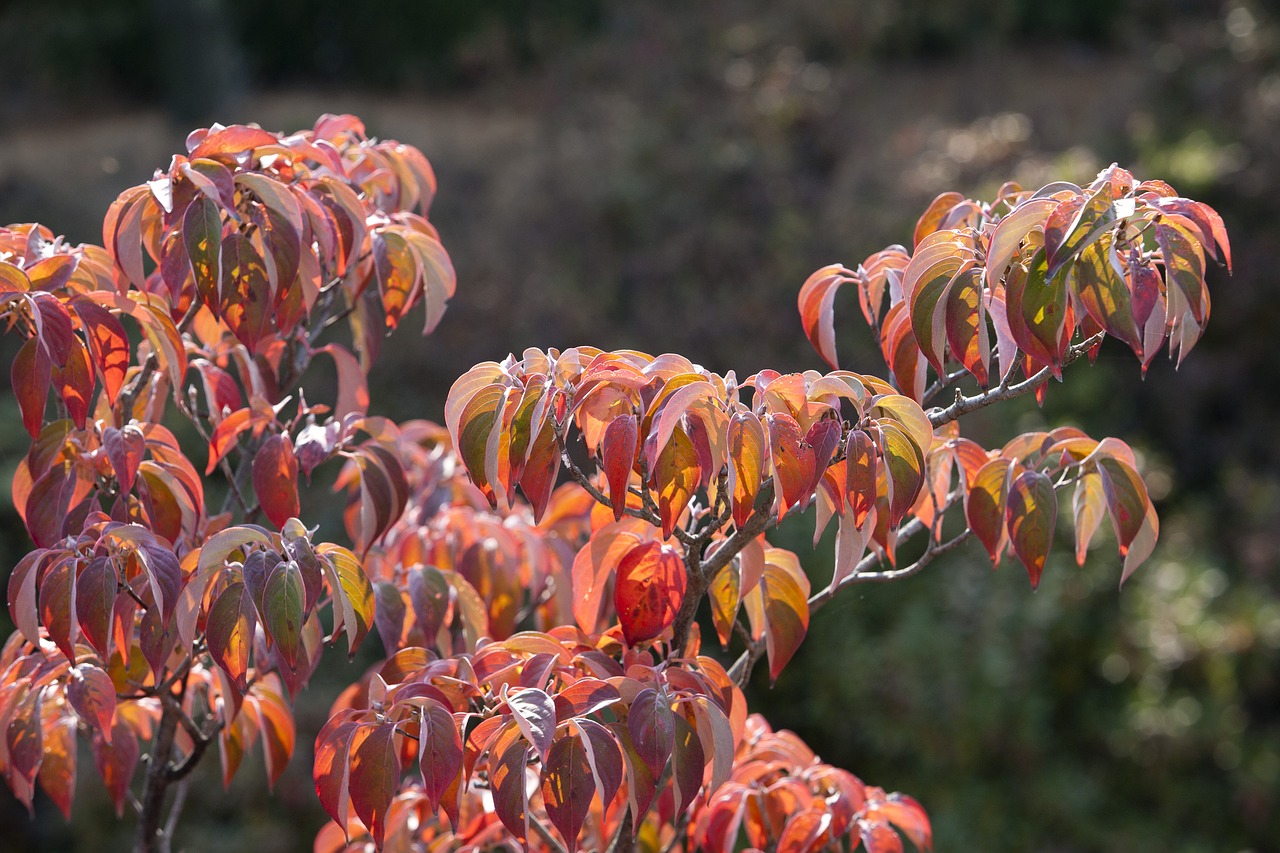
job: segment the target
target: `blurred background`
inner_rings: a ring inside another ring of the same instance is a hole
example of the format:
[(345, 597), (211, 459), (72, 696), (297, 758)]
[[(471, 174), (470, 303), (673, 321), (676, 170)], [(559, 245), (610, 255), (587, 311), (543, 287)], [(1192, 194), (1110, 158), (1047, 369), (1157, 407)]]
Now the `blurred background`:
[[(1280, 13), (1257, 0), (704, 0), (700, 3), (502, 0), (482, 4), (390, 0), (368, 5), (330, 0), (51, 0), (0, 4), (0, 222), (40, 221), (75, 241), (101, 241), (101, 216), (117, 193), (166, 166), (192, 127), (250, 121), (284, 132), (310, 126), (321, 112), (356, 112), (374, 134), (420, 146), (435, 165), (441, 189), (432, 216), (458, 268), (459, 289), (438, 332), (423, 340), (407, 328), (390, 341), (372, 380), (375, 413), (438, 419), (451, 380), (474, 363), (538, 345), (678, 351), (716, 371), (820, 368), (795, 315), (796, 290), (814, 268), (837, 260), (852, 265), (890, 242), (907, 242), (918, 213), (941, 190), (988, 198), (1008, 178), (1033, 188), (1054, 178), (1086, 182), (1113, 160), (1218, 208), (1232, 235), (1236, 275), (1212, 271), (1213, 315), (1207, 334), (1179, 371), (1161, 358), (1143, 381), (1129, 351), (1107, 343), (1096, 367), (1075, 366), (1039, 410), (1031, 402), (989, 410), (970, 427), (984, 445), (1062, 422), (1127, 439), (1140, 453), (1163, 519), (1160, 549), (1122, 591), (1111, 544), (1078, 570), (1065, 541), (1055, 550), (1038, 593), (1008, 560), (994, 574), (976, 544), (903, 583), (852, 592), (814, 617), (809, 640), (775, 686), (752, 685), (753, 706), (868, 782), (917, 796), (933, 818), (938, 851), (1267, 851), (1280, 839), (1280, 511), (1280, 289), (1275, 272), (1280, 239)], [(333, 653), (298, 705), (299, 751), (270, 798), (256, 757), (224, 794), (216, 762), (206, 762), (183, 816), (175, 850), (305, 851), (325, 818), (310, 787), (310, 745), (334, 694), (377, 654), (354, 664)], [(0, 849), (72, 851), (127, 849), (133, 826), (117, 824), (85, 754), (73, 823), (37, 798), (34, 821), (0, 789)], [(26, 442), (12, 394), (0, 394), (0, 577), (29, 547), (6, 491)], [(884, 370), (852, 299), (837, 303), (842, 360), (859, 371)], [(803, 520), (777, 539), (803, 555), (816, 584), (830, 574), (829, 547), (811, 550)], [(18, 342), (4, 338), (0, 350), (8, 364)]]

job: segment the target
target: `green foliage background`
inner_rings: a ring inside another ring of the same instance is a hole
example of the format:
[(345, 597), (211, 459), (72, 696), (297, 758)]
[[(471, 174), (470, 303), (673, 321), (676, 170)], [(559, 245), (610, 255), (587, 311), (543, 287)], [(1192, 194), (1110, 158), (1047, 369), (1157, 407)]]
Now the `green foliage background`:
[[(1260, 2), (1130, 2), (719, 0), (697, 3), (547, 2), (342, 4), (232, 0), (65, 0), (0, 8), (0, 222), (39, 220), (77, 240), (99, 240), (100, 217), (115, 193), (165, 165), (191, 126), (217, 119), (291, 131), (326, 111), (356, 111), (375, 132), (423, 147), (441, 177), (434, 219), (459, 269), (459, 294), (434, 337), (396, 336), (372, 378), (375, 410), (397, 417), (438, 417), (450, 381), (473, 363), (531, 346), (594, 345), (680, 351), (718, 371), (818, 367), (795, 318), (794, 294), (810, 270), (837, 259), (852, 264), (888, 243), (904, 241), (924, 204), (945, 188), (988, 195), (1007, 177), (1032, 186), (1060, 176), (1084, 182), (1113, 159), (1217, 206), (1231, 229), (1237, 274), (1211, 276), (1215, 310), (1206, 336), (1179, 371), (1159, 360), (1144, 382), (1130, 354), (1108, 344), (1096, 368), (1074, 367), (1042, 411), (1029, 404), (983, 412), (973, 434), (988, 443), (1064, 421), (1128, 439), (1142, 454), (1162, 513), (1161, 549), (1121, 592), (1110, 543), (1081, 571), (1062, 541), (1034, 595), (1015, 564), (992, 573), (976, 547), (933, 564), (920, 578), (852, 593), (816, 615), (809, 640), (775, 687), (752, 685), (755, 706), (870, 782), (916, 795), (933, 816), (939, 850), (1221, 851), (1273, 849), (1280, 832), (1280, 454), (1277, 450), (1280, 290), (1274, 272), (1280, 168), (1280, 17)], [(184, 850), (305, 850), (323, 818), (311, 792), (309, 744), (334, 693), (377, 653), (348, 667), (335, 654), (299, 704), (300, 750), (271, 799), (251, 766), (222, 794), (215, 762), (194, 786), (176, 844)], [(34, 822), (0, 792), (0, 847), (16, 850), (124, 850), (130, 830), (113, 822), (86, 754), (73, 824), (39, 800)], [(851, 301), (839, 304), (842, 359), (868, 373), (882, 368)], [(0, 396), (0, 490), (26, 444), (11, 394)], [(0, 502), (0, 575), (29, 547), (7, 499)], [(827, 542), (805, 562), (817, 583), (830, 573)], [(780, 544), (809, 554), (803, 521)], [(332, 514), (332, 499), (306, 494), (303, 510)]]

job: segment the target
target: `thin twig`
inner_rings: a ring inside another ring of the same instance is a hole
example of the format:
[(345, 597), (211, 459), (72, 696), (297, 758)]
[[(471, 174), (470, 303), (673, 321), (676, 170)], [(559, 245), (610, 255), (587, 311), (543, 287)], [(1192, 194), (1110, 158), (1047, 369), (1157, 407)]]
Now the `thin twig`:
[(159, 840), (160, 853), (170, 853), (172, 839), (188, 793), (191, 778), (184, 778), (179, 783), (169, 810), (161, 836)]

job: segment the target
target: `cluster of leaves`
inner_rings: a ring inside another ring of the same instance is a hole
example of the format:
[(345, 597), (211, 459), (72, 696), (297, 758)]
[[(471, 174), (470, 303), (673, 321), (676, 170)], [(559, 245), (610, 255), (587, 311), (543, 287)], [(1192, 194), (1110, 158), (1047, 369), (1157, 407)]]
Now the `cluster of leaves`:
[[(994, 377), (1006, 385), (1017, 366), (1028, 379), (1045, 370), (1060, 380), (1062, 366), (1085, 350), (1095, 354), (1104, 334), (1119, 338), (1135, 352), (1145, 370), (1166, 340), (1180, 362), (1199, 339), (1209, 315), (1210, 301), (1205, 278), (1207, 257), (1223, 260), (1230, 268), (1230, 247), (1222, 220), (1209, 205), (1181, 197), (1163, 180), (1136, 181), (1131, 173), (1113, 164), (1085, 189), (1067, 182), (1052, 183), (1034, 192), (1007, 183), (990, 204), (968, 199), (953, 191), (941, 194), (916, 223), (912, 252), (897, 244), (873, 254), (853, 271), (837, 264), (815, 271), (801, 290), (798, 304), (807, 336), (824, 361), (837, 366), (833, 298), (844, 284), (855, 284), (863, 316), (878, 335), (882, 351), (901, 393), (922, 402), (928, 397), (927, 368), (946, 379), (953, 364), (986, 388)], [(1078, 333), (1085, 341), (1072, 347)]]
[[(247, 750), (261, 737), (271, 782), (281, 772), (295, 745), (291, 699), (314, 672), (323, 646), (345, 635), (352, 651), (374, 625), (374, 590), (355, 553), (334, 544), (314, 544), (299, 516), (298, 476), (339, 455), (353, 462), (358, 492), (352, 539), (363, 552), (401, 514), (407, 476), (387, 445), (395, 445), (395, 426), (363, 414), (369, 404), (365, 376), (382, 337), (418, 302), (426, 303), (426, 330), (436, 325), (455, 286), (452, 266), (425, 216), (436, 187), (431, 168), (416, 148), (368, 139), (354, 116), (324, 116), (313, 129), (288, 136), (241, 125), (196, 131), (167, 171), (119, 196), (103, 223), (106, 248), (69, 245), (40, 225), (0, 228), (0, 319), (25, 339), (12, 366), (12, 383), (32, 445), (13, 476), (13, 500), (37, 548), (21, 560), (9, 579), (9, 608), (18, 630), (8, 643), (0, 676), (0, 772), (28, 806), (37, 782), (68, 812), (74, 789), (76, 731), (88, 734), (101, 773), (120, 811), (129, 800), (154, 824), (166, 785), (183, 778), (216, 739), (227, 783)], [(219, 511), (206, 505), (205, 482), (165, 419), (175, 409), (208, 444), (206, 475), (219, 468), (227, 476), (227, 500)], [(336, 406), (291, 403), (300, 378), (317, 353), (331, 357), (339, 370)], [(319, 339), (328, 327), (348, 317), (354, 349)], [(139, 797), (130, 788), (147, 741), (151, 757)], [(279, 533), (252, 523), (262, 515)]]
[[(799, 296), (805, 331), (833, 371), (719, 376), (676, 354), (537, 349), (472, 368), (451, 387), (442, 425), (370, 416), (366, 376), (384, 334), (422, 301), (430, 332), (455, 288), (452, 266), (426, 216), (436, 183), (425, 157), (406, 145), (370, 140), (354, 116), (323, 116), (311, 130), (285, 136), (242, 125), (196, 131), (166, 171), (121, 195), (104, 218), (104, 248), (68, 245), (37, 225), (0, 228), (0, 316), (25, 339), (13, 366), (14, 387), (32, 446), (15, 473), (13, 499), (37, 547), (13, 569), (7, 600), (18, 630), (0, 654), (0, 773), (28, 806), (38, 783), (67, 813), (75, 786), (77, 732), (84, 732), (117, 810), (138, 805), (140, 850), (154, 850), (167, 786), (184, 778), (216, 741), (227, 784), (258, 739), (273, 783), (295, 748), (292, 700), (317, 667), (322, 649), (345, 635), (350, 651), (376, 631), (388, 656), (339, 697), (315, 743), (315, 790), (333, 822), (320, 831), (315, 848), (610, 850), (902, 851), (902, 835), (928, 849), (932, 830), (921, 806), (824, 764), (798, 739), (748, 715), (741, 689), (763, 658), (776, 681), (804, 638), (812, 613), (849, 585), (907, 577), (972, 535), (996, 563), (1009, 550), (1038, 584), (1058, 520), (1058, 490), (1071, 489), (1078, 561), (1108, 515), (1128, 576), (1153, 550), (1159, 522), (1129, 446), (1068, 428), (1025, 434), (992, 451), (960, 435), (957, 420), (969, 411), (1033, 390), (1111, 333), (1148, 362), (1167, 337), (1183, 357), (1208, 319), (1205, 255), (1230, 261), (1225, 229), (1212, 209), (1113, 167), (1086, 189), (1057, 183), (1031, 194), (1009, 185), (990, 206), (947, 193), (920, 218), (914, 254), (892, 246), (858, 267), (820, 269)], [(893, 382), (835, 367), (834, 294), (854, 281), (866, 318), (879, 333)], [(300, 517), (302, 481), (336, 458), (351, 549), (314, 541)], [(769, 544), (767, 530), (813, 506), (816, 539), (836, 519), (834, 575), (815, 591), (796, 554)], [(164, 419), (178, 413), (208, 448), (204, 476), (220, 470), (228, 488), (222, 509), (209, 511), (203, 479)], [(333, 359), (339, 380), (333, 405), (307, 403), (299, 383), (317, 354)], [(730, 668), (702, 653), (698, 615), (705, 598), (719, 644), (744, 647)], [(928, 410), (929, 398), (968, 374), (986, 390)], [(899, 544), (918, 535), (926, 541), (914, 563), (898, 565)], [(348, 319), (349, 346), (321, 338)], [(140, 798), (133, 795), (135, 770), (150, 743)]]

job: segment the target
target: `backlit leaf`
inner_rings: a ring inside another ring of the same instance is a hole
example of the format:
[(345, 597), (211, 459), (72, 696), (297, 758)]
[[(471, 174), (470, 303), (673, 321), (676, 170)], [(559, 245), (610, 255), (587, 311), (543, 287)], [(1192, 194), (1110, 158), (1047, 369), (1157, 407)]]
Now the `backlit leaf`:
[(622, 557), (617, 568), (614, 596), (615, 607), (627, 644), (632, 645), (657, 637), (673, 624), (684, 599), (687, 585), (687, 577), (683, 557), (679, 551), (658, 541), (649, 541), (635, 546)]
[(730, 419), (728, 427), (728, 444), (729, 456), (728, 479), (734, 525), (740, 529), (751, 515), (764, 473), (766, 440), (764, 430), (758, 417), (749, 412), (739, 412)]
[(636, 457), (638, 424), (635, 414), (626, 414), (616, 418), (606, 427), (600, 447), (601, 462), (609, 487), (609, 499), (612, 505), (615, 521), (621, 519), (625, 511), (628, 484)]
[(1015, 554), (1027, 569), (1033, 589), (1037, 588), (1052, 541), (1057, 515), (1057, 502), (1051, 479), (1039, 471), (1024, 470), (1014, 478), (1009, 488), (1006, 507), (1006, 520), (1011, 545)]
[(633, 700), (627, 718), (627, 725), (631, 742), (653, 779), (660, 777), (675, 746), (675, 717), (667, 700), (660, 691), (645, 687)]
[(576, 851), (578, 835), (590, 809), (595, 784), (583, 741), (576, 737), (562, 737), (552, 745), (544, 763), (542, 789), (543, 803), (548, 817), (564, 839), (569, 853)]
[(278, 528), (282, 528), (287, 520), (299, 515), (299, 502), (297, 486), (298, 466), (291, 439), (285, 434), (277, 434), (267, 438), (254, 456), (252, 466), (252, 477), (256, 496), (265, 515)]
[(107, 741), (111, 740), (112, 726), (116, 705), (116, 692), (115, 687), (109, 675), (99, 667), (85, 663), (72, 668), (67, 684), (66, 693), (68, 701), (79, 716), (88, 724), (95, 727)]
[(351, 804), (356, 814), (370, 830), (376, 843), (382, 845), (387, 813), (399, 784), (400, 774), (400, 752), (395, 742), (395, 726), (389, 723), (358, 730), (352, 741), (350, 756), (349, 787)]

